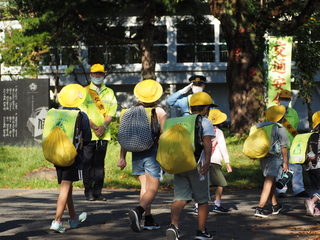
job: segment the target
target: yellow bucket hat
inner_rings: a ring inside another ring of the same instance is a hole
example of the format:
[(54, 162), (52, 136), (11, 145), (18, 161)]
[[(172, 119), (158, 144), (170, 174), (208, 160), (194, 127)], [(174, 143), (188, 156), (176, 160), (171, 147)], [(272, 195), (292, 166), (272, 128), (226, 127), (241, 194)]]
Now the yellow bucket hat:
[(313, 128), (317, 127), (317, 126), (320, 122), (320, 111), (318, 111), (314, 113), (312, 117), (312, 122)]
[(282, 119), (285, 114), (286, 110), (286, 107), (282, 105), (274, 105), (270, 107), (266, 110), (266, 117), (268, 121), (272, 121), (277, 122)]
[(214, 109), (210, 110), (208, 118), (212, 123), (213, 125), (217, 125), (222, 123), (226, 121), (227, 117), (227, 115), (219, 110), (220, 109)]
[(156, 101), (162, 96), (163, 90), (163, 89), (160, 83), (159, 83), (154, 80), (150, 79), (146, 79), (138, 83), (134, 88), (134, 94), (137, 99), (142, 102), (149, 103), (155, 102)]
[(104, 66), (100, 64), (96, 64), (92, 65), (92, 66), (90, 70), (91, 73), (100, 72), (104, 73), (105, 71)]
[(199, 92), (194, 94), (193, 94), (191, 98), (190, 99), (190, 106), (194, 106), (209, 105), (211, 107), (218, 107), (218, 105), (214, 103), (212, 99), (209, 94), (208, 94), (204, 92)]
[(288, 90), (282, 90), (279, 95), (279, 98), (287, 98), (291, 99), (291, 92)]
[(61, 105), (65, 107), (77, 107), (81, 105), (84, 101), (86, 96), (86, 91), (81, 85), (77, 84), (71, 84), (62, 88), (58, 96), (58, 100)]

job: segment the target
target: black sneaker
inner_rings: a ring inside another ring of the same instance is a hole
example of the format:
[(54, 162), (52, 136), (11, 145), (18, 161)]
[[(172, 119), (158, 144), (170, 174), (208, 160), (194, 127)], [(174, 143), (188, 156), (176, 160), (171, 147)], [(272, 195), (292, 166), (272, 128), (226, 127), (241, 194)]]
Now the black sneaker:
[(213, 238), (213, 236), (207, 232), (207, 231), (206, 227), (204, 232), (203, 232), (199, 230), (197, 230), (195, 240), (212, 240)]
[(282, 210), (283, 206), (280, 204), (276, 204), (278, 205), (272, 206), (272, 213), (273, 215), (280, 214), (278, 213)]
[(105, 198), (100, 194), (101, 195), (96, 195), (95, 198), (96, 201), (107, 201), (106, 198)]
[(258, 207), (257, 207), (255, 211), (255, 212), (254, 216), (263, 218), (267, 218), (269, 215), (265, 213), (265, 212), (262, 208)]
[(131, 226), (130, 224), (131, 229), (135, 232), (141, 232), (141, 228), (140, 224), (142, 217), (136, 209), (129, 211), (129, 218), (131, 222)]
[(227, 213), (230, 211), (226, 209), (222, 206), (219, 206), (219, 207), (216, 205), (214, 205), (213, 210), (213, 212), (222, 213)]
[(160, 229), (160, 225), (154, 221), (150, 222), (147, 222), (145, 221), (143, 229), (148, 230), (155, 230)]
[(180, 236), (180, 233), (178, 229), (172, 224), (171, 223), (169, 227), (166, 231), (166, 235), (169, 240), (179, 240)]

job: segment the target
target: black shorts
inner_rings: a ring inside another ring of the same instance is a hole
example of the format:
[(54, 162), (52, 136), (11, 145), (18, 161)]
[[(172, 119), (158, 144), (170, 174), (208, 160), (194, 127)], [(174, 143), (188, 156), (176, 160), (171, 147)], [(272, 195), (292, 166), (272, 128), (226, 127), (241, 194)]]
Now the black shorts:
[(56, 169), (58, 182), (60, 185), (62, 180), (71, 181), (77, 181), (82, 180), (82, 170), (76, 169), (78, 168), (70, 167), (60, 167), (56, 166)]

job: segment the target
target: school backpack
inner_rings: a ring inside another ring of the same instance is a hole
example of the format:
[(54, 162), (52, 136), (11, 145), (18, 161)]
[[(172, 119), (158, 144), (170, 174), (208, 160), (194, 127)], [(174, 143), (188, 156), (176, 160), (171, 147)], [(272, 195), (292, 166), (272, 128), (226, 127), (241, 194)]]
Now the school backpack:
[[(281, 150), (280, 151), (278, 132), (278, 125), (276, 124), (269, 124), (269, 125), (262, 127), (257, 127), (256, 125), (251, 128), (250, 133), (251, 133), (245, 141), (243, 145), (243, 154), (251, 159), (260, 159), (266, 157), (268, 154), (273, 155), (279, 155)], [(270, 138), (271, 137), (274, 139), (270, 140)]]
[(158, 150), (156, 158), (160, 164), (162, 169), (166, 172), (170, 174), (175, 174), (184, 172), (192, 170), (197, 167), (197, 161), (200, 157), (201, 153), (203, 149), (202, 138), (202, 116), (195, 114), (176, 118), (171, 118), (166, 120), (164, 124), (164, 131), (160, 137)]
[(127, 151), (132, 152), (140, 152), (145, 151), (149, 149), (154, 146), (157, 146), (160, 134), (158, 123), (157, 116), (155, 108), (145, 108), (142, 106), (134, 106), (128, 109), (123, 109), (120, 114), (120, 122), (118, 130), (118, 141), (121, 146)]
[[(72, 165), (74, 162), (77, 154), (77, 150), (80, 146), (81, 142), (81, 120), (82, 116), (79, 111), (75, 110), (54, 109), (50, 109), (47, 114), (45, 120), (44, 124), (44, 128), (42, 136), (42, 148), (45, 159), (57, 166), (66, 167)], [(70, 131), (66, 131), (67, 128)]]
[(311, 163), (314, 167), (317, 163), (318, 159), (318, 147), (319, 133), (317, 132), (313, 132), (311, 133), (305, 133), (296, 135), (292, 142), (292, 144), (290, 150), (290, 155), (289, 162), (293, 164), (307, 164)]

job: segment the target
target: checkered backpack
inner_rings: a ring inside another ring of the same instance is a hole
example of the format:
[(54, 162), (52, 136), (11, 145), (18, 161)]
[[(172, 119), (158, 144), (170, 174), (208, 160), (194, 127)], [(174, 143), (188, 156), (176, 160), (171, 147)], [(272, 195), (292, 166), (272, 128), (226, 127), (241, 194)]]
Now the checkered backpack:
[[(151, 117), (155, 115), (151, 113), (153, 111), (155, 114), (155, 109), (149, 108), (151, 109), (146, 109), (142, 106), (134, 106), (127, 110), (126, 110), (120, 118), (120, 122), (118, 132), (118, 141), (121, 146), (127, 151), (132, 152), (141, 152), (149, 149), (155, 144), (154, 140), (154, 136), (152, 133), (153, 129), (152, 128), (152, 124), (159, 124), (153, 122), (154, 118), (155, 117)], [(148, 110), (152, 111), (150, 112), (150, 119), (149, 119), (146, 110)]]

